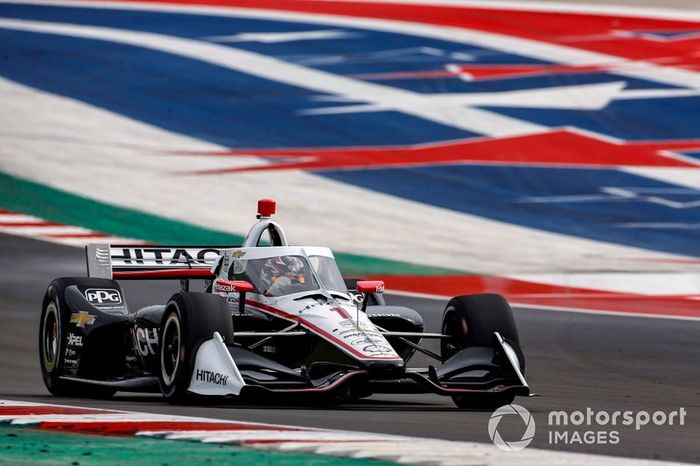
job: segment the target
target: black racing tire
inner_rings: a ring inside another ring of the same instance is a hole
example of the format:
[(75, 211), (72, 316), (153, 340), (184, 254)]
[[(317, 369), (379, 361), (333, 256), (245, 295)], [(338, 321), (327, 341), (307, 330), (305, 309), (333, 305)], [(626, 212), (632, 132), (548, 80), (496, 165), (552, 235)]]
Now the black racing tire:
[(71, 277), (53, 280), (48, 287), (43, 300), (38, 339), (40, 366), (43, 380), (48, 391), (55, 396), (107, 399), (115, 394), (116, 390), (110, 388), (60, 379), (63, 370), (67, 333), (71, 312), (64, 298), (64, 293), (67, 287), (74, 285), (88, 287), (114, 287), (114, 282), (110, 280), (94, 278)]
[(158, 378), (162, 394), (170, 404), (183, 404), (194, 403), (202, 399), (188, 391), (191, 378), (194, 369), (197, 350), (204, 341), (211, 339), (214, 332), (219, 332), (226, 344), (233, 344), (233, 322), (227, 302), (220, 296), (203, 293), (193, 293), (181, 292), (173, 295), (167, 303), (160, 327), (159, 362)]
[(519, 345), (519, 338), (510, 306), (503, 296), (495, 294), (477, 294), (454, 297), (448, 302), (443, 316), (442, 327), (442, 333), (452, 337), (441, 340), (441, 356), (443, 361), (464, 348), (472, 346), (492, 346), (494, 341), (493, 333), (497, 332), (506, 340)]
[[(464, 348), (475, 346), (494, 346), (494, 332), (498, 332), (514, 349), (518, 357), (521, 368), (524, 372), (524, 358), (519, 346), (519, 338), (510, 306), (504, 297), (496, 294), (476, 294), (455, 297), (448, 302), (443, 318), (442, 333), (450, 336), (451, 338), (441, 340), (441, 356), (444, 361)], [(454, 402), (460, 409), (469, 409), (488, 410), (512, 403), (515, 395), (511, 393), (478, 393), (474, 394), (451, 396)]]

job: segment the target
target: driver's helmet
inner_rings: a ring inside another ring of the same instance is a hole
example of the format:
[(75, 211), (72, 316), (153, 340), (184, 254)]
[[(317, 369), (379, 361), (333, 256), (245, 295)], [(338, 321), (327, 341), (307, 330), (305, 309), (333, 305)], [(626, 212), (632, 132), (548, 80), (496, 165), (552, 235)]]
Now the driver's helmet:
[(292, 256), (279, 256), (267, 259), (261, 270), (261, 278), (268, 288), (272, 286), (279, 278), (285, 277), (289, 279), (291, 284), (301, 283), (305, 283), (305, 276), (304, 263), (300, 258)]

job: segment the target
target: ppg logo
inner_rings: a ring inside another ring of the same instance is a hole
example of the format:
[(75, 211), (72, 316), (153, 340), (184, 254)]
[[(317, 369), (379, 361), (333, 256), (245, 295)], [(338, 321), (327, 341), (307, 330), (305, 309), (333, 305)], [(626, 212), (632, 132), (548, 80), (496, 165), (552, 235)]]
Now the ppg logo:
[(85, 292), (85, 296), (88, 301), (92, 304), (105, 304), (116, 305), (122, 303), (122, 299), (119, 291), (114, 289), (87, 289)]

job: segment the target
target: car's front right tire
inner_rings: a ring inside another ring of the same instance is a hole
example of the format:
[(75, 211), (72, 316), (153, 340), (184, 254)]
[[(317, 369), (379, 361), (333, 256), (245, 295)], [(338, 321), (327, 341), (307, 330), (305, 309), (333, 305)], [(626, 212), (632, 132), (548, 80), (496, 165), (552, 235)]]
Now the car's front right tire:
[[(515, 350), (523, 372), (525, 361), (519, 346), (519, 338), (510, 306), (504, 297), (496, 294), (477, 294), (454, 297), (448, 303), (443, 318), (442, 333), (451, 337), (441, 340), (441, 355), (444, 362), (463, 349), (474, 346), (492, 346), (494, 341), (494, 332), (498, 332)], [(462, 409), (492, 409), (511, 403), (514, 398), (513, 393), (478, 393), (452, 396), (455, 405)]]

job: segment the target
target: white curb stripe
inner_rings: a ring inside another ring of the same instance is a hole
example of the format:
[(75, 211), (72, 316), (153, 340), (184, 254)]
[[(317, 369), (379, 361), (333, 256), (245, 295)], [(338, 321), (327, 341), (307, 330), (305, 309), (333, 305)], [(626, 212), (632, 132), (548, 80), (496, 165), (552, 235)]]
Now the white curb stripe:
[(224, 430), (222, 431), (189, 431), (167, 432), (139, 432), (139, 436), (151, 436), (174, 440), (194, 440), (206, 443), (228, 443), (245, 444), (249, 442), (272, 441), (279, 441), (279, 443), (298, 442), (325, 442), (332, 443), (338, 441), (345, 442), (382, 441), (407, 441), (407, 439), (369, 433), (315, 430), (308, 431), (272, 430)]
[(89, 243), (94, 242), (129, 244), (135, 243), (142, 244), (143, 240), (110, 236), (83, 227), (59, 224), (39, 217), (0, 209), (0, 232), (33, 238), (51, 242), (73, 246), (84, 246)]
[(64, 234), (66, 235), (71, 234), (75, 235), (80, 234), (90, 233), (90, 231), (79, 227), (61, 226), (56, 226), (49, 225), (45, 226), (20, 226), (10, 227), (0, 226), (0, 229), (9, 231), (13, 231), (21, 235), (36, 236), (40, 236)]
[(33, 222), (44, 222), (44, 220), (33, 216), (20, 214), (10, 213), (0, 213), (0, 224), (8, 222), (13, 223), (20, 222), (24, 222), (28, 223)]

